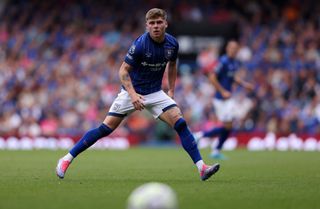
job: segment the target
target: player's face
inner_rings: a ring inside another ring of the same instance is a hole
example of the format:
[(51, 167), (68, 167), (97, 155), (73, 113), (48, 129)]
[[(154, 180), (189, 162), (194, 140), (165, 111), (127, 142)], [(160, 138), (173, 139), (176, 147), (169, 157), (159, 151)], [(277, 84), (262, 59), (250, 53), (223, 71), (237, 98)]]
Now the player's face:
[(227, 53), (229, 57), (234, 58), (235, 58), (238, 52), (239, 48), (239, 46), (237, 42), (233, 41), (232, 41), (228, 43), (227, 48)]
[(156, 41), (162, 41), (164, 39), (165, 31), (167, 27), (167, 21), (164, 19), (160, 17), (157, 18), (151, 19), (150, 19), (146, 22), (146, 26), (148, 31), (149, 32), (151, 37)]

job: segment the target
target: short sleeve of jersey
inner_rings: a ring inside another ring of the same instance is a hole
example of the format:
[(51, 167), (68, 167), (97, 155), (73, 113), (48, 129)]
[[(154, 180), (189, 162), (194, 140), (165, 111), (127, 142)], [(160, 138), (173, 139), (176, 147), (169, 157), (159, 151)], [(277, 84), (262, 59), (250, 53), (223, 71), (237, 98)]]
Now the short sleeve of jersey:
[(136, 40), (131, 46), (128, 51), (125, 58), (125, 62), (133, 67), (137, 67), (141, 58), (141, 44), (139, 44), (140, 42)]
[(222, 72), (223, 66), (224, 64), (222, 60), (220, 58), (217, 64), (214, 68), (213, 73), (217, 74), (218, 75)]
[(179, 46), (178, 42), (175, 42), (175, 47), (174, 48), (173, 55), (170, 59), (170, 61), (175, 61), (176, 60), (178, 56)]

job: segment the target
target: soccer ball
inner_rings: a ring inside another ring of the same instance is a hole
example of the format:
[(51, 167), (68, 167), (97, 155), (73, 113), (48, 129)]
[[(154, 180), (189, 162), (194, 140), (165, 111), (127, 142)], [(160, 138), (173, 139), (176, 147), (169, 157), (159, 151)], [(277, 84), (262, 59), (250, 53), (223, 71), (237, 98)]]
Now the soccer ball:
[(162, 183), (154, 182), (150, 182), (152, 183), (147, 183), (140, 186), (133, 191), (130, 195), (128, 199), (128, 205), (127, 209), (178, 209), (178, 203), (176, 193), (167, 185)]

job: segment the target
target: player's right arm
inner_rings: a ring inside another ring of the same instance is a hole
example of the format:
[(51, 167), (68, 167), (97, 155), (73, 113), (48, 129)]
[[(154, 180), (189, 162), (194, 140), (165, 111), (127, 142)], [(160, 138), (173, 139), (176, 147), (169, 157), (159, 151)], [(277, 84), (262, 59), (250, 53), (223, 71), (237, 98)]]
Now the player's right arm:
[(131, 79), (129, 75), (129, 71), (130, 71), (132, 67), (128, 64), (125, 62), (123, 62), (120, 68), (119, 73), (120, 80), (125, 89), (128, 93), (131, 99), (131, 101), (134, 106), (136, 110), (143, 110), (145, 107), (143, 103), (143, 96), (139, 94), (137, 94), (133, 86)]
[(128, 93), (131, 99), (131, 101), (134, 106), (136, 110), (143, 110), (145, 107), (143, 103), (143, 96), (137, 93), (134, 88), (133, 85), (129, 72), (134, 68), (138, 68), (141, 61), (141, 56), (143, 52), (141, 45), (141, 37), (137, 38), (139, 39), (136, 39), (129, 49), (126, 55), (125, 59), (120, 68), (119, 73), (120, 80), (123, 86)]
[(217, 73), (219, 73), (222, 69), (223, 65), (219, 63), (215, 69), (214, 72), (210, 72), (209, 75), (209, 80), (213, 86), (214, 86), (217, 91), (219, 91), (224, 98), (227, 99), (231, 97), (231, 93), (224, 88), (222, 86), (218, 80), (217, 77)]

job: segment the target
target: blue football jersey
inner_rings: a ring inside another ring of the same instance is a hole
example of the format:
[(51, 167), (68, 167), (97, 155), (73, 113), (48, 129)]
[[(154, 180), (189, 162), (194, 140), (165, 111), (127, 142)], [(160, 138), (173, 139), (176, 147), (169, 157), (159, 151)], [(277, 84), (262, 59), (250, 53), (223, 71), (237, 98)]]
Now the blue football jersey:
[[(227, 55), (223, 55), (225, 56), (220, 57), (219, 62), (216, 67), (215, 66), (214, 72), (216, 75), (217, 79), (222, 87), (230, 92), (232, 92), (232, 86), (234, 81), (234, 77), (237, 70), (240, 64), (237, 60), (229, 58)], [(220, 92), (218, 90), (215, 95), (215, 98), (220, 99), (224, 99)]]
[(156, 92), (161, 90), (162, 80), (166, 65), (168, 61), (174, 61), (177, 59), (179, 46), (177, 40), (172, 36), (166, 33), (165, 35), (165, 39), (162, 43), (158, 43), (153, 40), (148, 32), (142, 35), (135, 40), (128, 51), (125, 58), (125, 62), (131, 66), (132, 66), (132, 70), (129, 73), (134, 88), (137, 93), (144, 95)]

